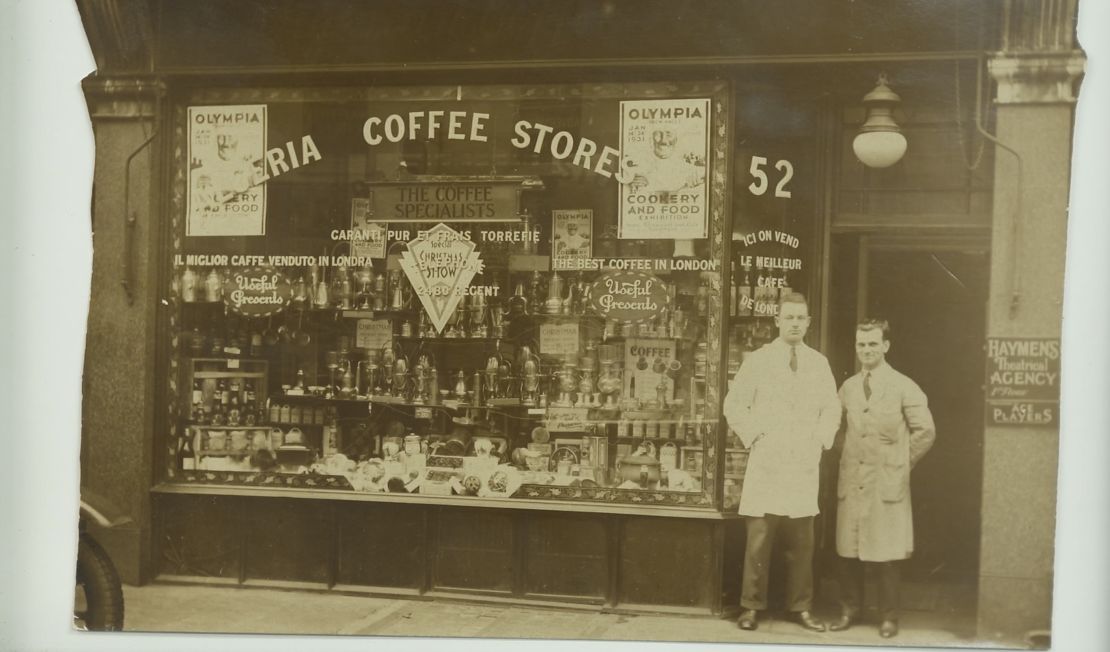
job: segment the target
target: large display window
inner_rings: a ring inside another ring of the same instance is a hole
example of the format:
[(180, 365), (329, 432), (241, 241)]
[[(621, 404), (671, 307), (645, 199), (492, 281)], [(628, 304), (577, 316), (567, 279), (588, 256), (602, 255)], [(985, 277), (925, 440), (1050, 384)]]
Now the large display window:
[(314, 489), (466, 500), (550, 500), (719, 507), (724, 436), (720, 429), (722, 282), (733, 271), (726, 261), (729, 100), (724, 83), (194, 90), (173, 102), (172, 190), (167, 233), (165, 480), (181, 484)]

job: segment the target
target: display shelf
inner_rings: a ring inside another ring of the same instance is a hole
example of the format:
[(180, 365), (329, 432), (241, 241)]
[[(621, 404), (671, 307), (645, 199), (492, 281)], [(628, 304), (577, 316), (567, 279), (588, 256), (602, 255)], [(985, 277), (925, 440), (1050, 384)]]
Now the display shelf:
[[(393, 309), (378, 310), (358, 309), (344, 309), (340, 310), (340, 316), (344, 318), (355, 319), (389, 318), (401, 316), (408, 317), (414, 316), (418, 311), (413, 308), (395, 310)], [(338, 309), (331, 309), (333, 312)]]
[[(245, 363), (250, 364), (256, 364), (263, 366), (268, 365), (268, 360), (263, 358), (247, 357), (238, 356), (234, 357), (189, 357), (185, 360), (194, 364), (223, 364), (232, 361), (236, 361), (241, 364)], [(238, 370), (234, 375), (242, 375), (244, 370)], [(203, 373), (212, 373), (214, 372), (203, 371)]]
[(301, 403), (308, 402), (320, 404), (345, 404), (366, 403), (370, 401), (366, 397), (360, 398), (356, 397), (348, 398), (344, 398), (328, 397), (310, 394), (281, 394), (270, 397), (271, 402), (291, 401)]
[(394, 336), (396, 340), (407, 342), (416, 341), (434, 344), (468, 343), (492, 343), (508, 339), (503, 337), (445, 337), (441, 336), (437, 337), (405, 336)]
[(670, 442), (687, 446), (702, 446), (705, 444), (701, 441), (689, 442), (682, 438), (654, 437), (618, 436), (614, 438), (617, 443), (631, 443), (644, 441), (657, 442)]
[(630, 335), (612, 336), (601, 339), (602, 343), (622, 343), (629, 339), (644, 340), (675, 341), (683, 341), (687, 338), (677, 337), (660, 336), (655, 334), (649, 334), (645, 335)]
[(523, 272), (538, 271), (545, 272), (551, 270), (551, 261), (550, 256), (546, 255), (530, 254), (509, 254), (508, 269), (511, 272)]
[[(245, 457), (254, 453), (253, 449), (234, 450), (224, 449), (204, 449), (196, 452), (196, 458), (205, 457)], [(266, 449), (270, 451), (274, 449)]]
[(271, 426), (258, 424), (250, 425), (215, 425), (200, 423), (192, 421), (188, 421), (186, 425), (191, 428), (198, 428), (208, 430), (268, 430)]
[(542, 321), (580, 321), (587, 319), (598, 322), (602, 322), (606, 319), (598, 315), (587, 312), (578, 314), (562, 313), (553, 313), (537, 312), (524, 315), (526, 317)]

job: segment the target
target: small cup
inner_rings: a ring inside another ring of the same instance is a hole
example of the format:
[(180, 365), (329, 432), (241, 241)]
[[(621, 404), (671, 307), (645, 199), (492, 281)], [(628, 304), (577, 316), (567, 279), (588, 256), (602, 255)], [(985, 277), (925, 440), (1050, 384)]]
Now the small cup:
[(248, 440), (246, 431), (242, 430), (234, 430), (230, 432), (230, 448), (232, 451), (239, 452), (243, 451), (247, 448)]
[(222, 431), (212, 430), (208, 432), (208, 449), (212, 451), (221, 451), (226, 449), (227, 445), (227, 440), (226, 433)]
[(272, 449), (276, 449), (283, 445), (284, 439), (284, 432), (279, 428), (274, 427), (270, 431), (269, 437), (270, 439), (270, 446)]

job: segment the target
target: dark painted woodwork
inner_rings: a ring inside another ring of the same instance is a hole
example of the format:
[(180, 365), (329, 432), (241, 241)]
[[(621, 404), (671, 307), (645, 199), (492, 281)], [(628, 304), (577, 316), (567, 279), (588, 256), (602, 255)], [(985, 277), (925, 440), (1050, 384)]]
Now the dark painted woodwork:
[(278, 499), (253, 499), (246, 502), (242, 515), (242, 527), (245, 534), (243, 555), (246, 579), (266, 579), (317, 582), (329, 582), (330, 553), (334, 542), (331, 504), (305, 501), (285, 501)]
[(480, 67), (482, 63), (516, 61), (667, 60), (704, 57), (716, 59), (779, 56), (817, 56), (828, 53), (900, 53), (953, 51), (975, 47), (983, 20), (998, 10), (989, 3), (970, 3), (957, 0), (893, 3), (882, 0), (818, 3), (803, 0), (614, 0), (602, 3), (595, 0), (484, 0), (479, 1), (407, 0), (360, 2), (349, 0), (158, 1), (157, 65), (164, 70), (218, 69), (231, 67), (291, 69), (297, 67), (339, 68), (407, 63)]
[(577, 515), (549, 514), (535, 514), (526, 519), (526, 534), (523, 538), (524, 593), (535, 597), (554, 596), (571, 596), (589, 598), (604, 598), (608, 588), (608, 534), (605, 520)]
[(432, 572), (433, 586), (437, 588), (460, 588), (510, 592), (514, 587), (513, 541), (513, 518), (512, 513), (496, 510), (433, 508), (433, 517), (436, 522), (436, 547)]
[(336, 583), (343, 584), (422, 589), (425, 572), (425, 526), (424, 509), (401, 505), (351, 503), (338, 505), (336, 510), (337, 566)]
[(743, 530), (739, 521), (571, 513), (461, 507), (249, 497), (155, 494), (158, 571), (163, 575), (226, 578), (233, 581), (262, 580), (317, 582), (321, 584), (496, 594), (528, 600), (583, 602), (613, 607), (696, 608), (713, 614), (729, 608), (738, 587)]
[(154, 503), (155, 525), (156, 572), (160, 574), (223, 578), (239, 580), (240, 575), (240, 532), (238, 526), (238, 514), (243, 502), (223, 497), (203, 496), (156, 496)]
[(714, 583), (711, 572), (714, 553), (713, 547), (712, 524), (702, 521), (690, 521), (673, 519), (625, 517), (621, 541), (619, 590), (621, 603), (682, 606), (711, 608), (713, 601), (710, 588)]
[(726, 612), (738, 611), (740, 598), (742, 573), (746, 534), (743, 519), (725, 520), (721, 526), (723, 532), (722, 559), (722, 602), (721, 609)]

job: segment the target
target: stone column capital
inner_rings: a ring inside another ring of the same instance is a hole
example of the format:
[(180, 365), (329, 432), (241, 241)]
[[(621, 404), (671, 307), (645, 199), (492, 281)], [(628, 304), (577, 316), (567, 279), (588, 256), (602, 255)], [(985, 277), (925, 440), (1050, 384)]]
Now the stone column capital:
[(988, 68), (998, 87), (996, 102), (1000, 104), (1075, 104), (1079, 84), (1084, 72), (1086, 59), (1079, 50), (1056, 52), (1035, 52), (1023, 53), (1005, 52), (994, 55), (988, 62)]
[(104, 119), (150, 119), (154, 117), (157, 101), (166, 94), (166, 85), (160, 78), (149, 76), (101, 76), (93, 73), (82, 81), (82, 86), (90, 116), (94, 122)]

